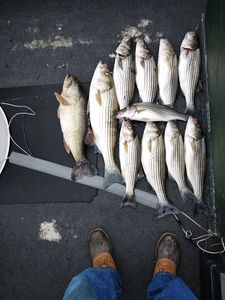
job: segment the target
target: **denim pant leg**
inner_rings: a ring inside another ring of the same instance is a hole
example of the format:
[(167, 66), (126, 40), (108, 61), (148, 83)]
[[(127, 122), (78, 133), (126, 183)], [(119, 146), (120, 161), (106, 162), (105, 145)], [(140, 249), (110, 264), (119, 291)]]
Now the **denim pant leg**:
[(183, 281), (181, 278), (175, 276), (170, 273), (166, 272), (161, 272), (154, 275), (154, 276), (152, 280), (147, 289), (147, 299), (150, 300), (165, 300), (163, 299), (170, 300), (197, 300), (197, 298), (196, 297)]
[(108, 300), (119, 300), (121, 297), (121, 284), (119, 274), (117, 270), (110, 268), (88, 268), (73, 278), (68, 286), (64, 295), (63, 300), (103, 300), (101, 299)]

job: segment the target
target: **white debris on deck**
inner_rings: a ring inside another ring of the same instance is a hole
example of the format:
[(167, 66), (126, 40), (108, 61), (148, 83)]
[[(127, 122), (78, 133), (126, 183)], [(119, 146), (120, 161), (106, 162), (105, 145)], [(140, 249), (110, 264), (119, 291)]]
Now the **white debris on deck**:
[(137, 23), (137, 27), (140, 28), (144, 28), (148, 26), (148, 25), (153, 23), (153, 21), (148, 19), (142, 19), (138, 25)]
[(110, 54), (109, 55), (110, 58), (115, 58), (117, 56), (113, 53), (112, 53)]
[(50, 38), (46, 40), (39, 39), (39, 40), (34, 39), (34, 40), (29, 43), (25, 43), (24, 46), (26, 48), (30, 50), (41, 49), (51, 47), (55, 50), (55, 49), (60, 48), (65, 48), (72, 47), (73, 43), (72, 37), (66, 38), (62, 36), (58, 35), (54, 37), (56, 38)]
[(146, 32), (146, 27), (147, 27), (152, 24), (153, 24), (153, 20), (147, 19), (141, 19), (139, 23), (135, 26), (127, 25), (124, 30), (122, 30), (120, 35), (123, 39), (123, 37), (128, 37), (133, 38), (136, 40), (140, 37), (144, 38), (144, 39), (146, 43), (150, 43), (151, 41), (150, 37), (149, 36)]
[[(117, 37), (121, 37), (120, 38), (118, 42), (121, 42), (122, 38), (127, 37), (133, 38), (136, 42), (138, 38), (142, 37), (145, 41), (145, 42), (149, 44), (152, 43), (158, 43), (159, 41), (164, 35), (161, 31), (156, 32), (156, 34), (154, 35), (152, 34), (151, 25), (153, 25), (154, 21), (150, 19), (141, 19), (139, 23), (135, 26), (131, 25), (127, 25), (121, 32)], [(109, 57), (112, 57), (110, 53)]]
[(44, 240), (46, 240), (52, 242), (57, 242), (59, 243), (61, 241), (62, 237), (58, 230), (57, 229), (57, 225), (55, 220), (53, 220), (50, 222), (46, 221), (42, 223), (41, 223), (39, 231), (39, 239)]

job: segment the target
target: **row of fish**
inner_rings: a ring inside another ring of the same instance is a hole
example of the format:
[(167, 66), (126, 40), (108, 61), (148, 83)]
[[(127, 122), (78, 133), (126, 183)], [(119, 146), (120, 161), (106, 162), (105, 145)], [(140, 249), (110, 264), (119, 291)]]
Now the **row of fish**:
[(166, 39), (160, 39), (158, 58), (158, 63), (157, 67), (154, 58), (144, 40), (140, 39), (137, 41), (135, 53), (135, 60), (133, 59), (132, 48), (132, 43), (130, 38), (125, 37), (119, 46), (116, 50), (116, 55), (113, 72), (113, 76), (118, 102), (121, 110), (129, 105), (134, 95), (135, 81), (137, 86), (141, 100), (144, 102), (154, 102), (156, 97), (158, 85), (159, 87), (159, 99), (165, 106), (174, 107), (175, 100), (178, 86), (178, 76), (179, 78), (180, 86), (186, 101), (186, 111), (194, 111), (194, 98), (200, 72), (200, 48), (196, 32), (187, 32), (181, 44), (180, 50), (179, 63), (176, 54), (170, 42)]
[[(83, 153), (85, 133), (87, 131), (86, 141), (97, 146), (103, 157), (105, 165), (104, 184), (104, 188), (116, 182), (121, 183), (123, 177), (126, 183), (126, 195), (124, 198), (123, 205), (128, 205), (135, 206), (134, 194), (133, 191), (137, 172), (141, 158), (147, 180), (151, 184), (159, 199), (159, 213), (165, 213), (166, 208), (170, 209), (165, 193), (164, 187), (165, 171), (165, 153), (163, 137), (154, 121), (187, 120), (188, 116), (177, 112), (170, 108), (165, 106), (153, 103), (139, 103), (123, 109), (118, 112), (118, 103), (112, 76), (107, 65), (99, 62), (95, 70), (92, 80), (90, 88), (88, 108), (86, 108), (86, 99), (76, 79), (72, 76), (68, 75), (65, 79), (61, 95), (56, 93), (56, 97), (59, 102), (58, 115), (62, 129), (65, 149), (69, 153), (71, 152), (75, 160), (75, 165), (72, 175), (72, 179), (78, 180), (84, 176), (92, 176), (97, 174), (97, 170), (88, 160)], [(142, 141), (142, 151), (138, 150), (133, 150), (140, 148), (138, 138), (134, 131), (128, 129), (133, 127), (129, 121), (124, 121), (121, 131), (120, 146), (120, 157), (122, 176), (114, 160), (114, 151), (117, 139), (117, 122), (116, 117), (148, 122), (146, 126)], [(200, 150), (199, 139), (201, 132), (197, 130), (188, 137), (190, 145), (188, 152), (196, 150), (197, 158)], [(198, 176), (198, 172), (189, 172), (187, 164), (187, 172), (197, 198), (197, 188), (195, 191), (196, 176)], [(188, 191), (183, 183), (178, 180), (173, 171), (168, 170), (176, 181), (183, 194), (188, 194)], [(196, 167), (204, 174), (204, 169), (194, 154), (189, 163), (196, 164)], [(86, 110), (88, 111), (91, 129), (87, 129), (87, 119)], [(197, 186), (202, 193), (202, 183)], [(135, 140), (131, 148), (129, 142)], [(201, 175), (199, 181), (203, 182)], [(202, 153), (202, 158), (204, 161), (204, 156)], [(198, 198), (200, 202), (201, 195)], [(189, 168), (192, 170), (193, 166)]]
[[(197, 119), (190, 116), (188, 120), (185, 132), (184, 142), (180, 131), (174, 122), (169, 121), (166, 126), (164, 140), (161, 131), (155, 122), (148, 122), (145, 127), (141, 145), (132, 125), (130, 121), (126, 120), (123, 121), (120, 133), (119, 151), (122, 174), (126, 184), (126, 194), (123, 200), (122, 206), (127, 206), (136, 207), (134, 196), (134, 187), (138, 172), (141, 162), (148, 182), (154, 190), (159, 201), (159, 206), (157, 212), (158, 216), (162, 216), (171, 212), (172, 207), (168, 201), (165, 190), (166, 166), (167, 166), (169, 177), (173, 179), (177, 184), (184, 203), (190, 200), (194, 200), (197, 208), (202, 205), (203, 191), (203, 186), (205, 171), (205, 141)], [(193, 191), (188, 188), (185, 178), (185, 167), (186, 165), (187, 176)]]

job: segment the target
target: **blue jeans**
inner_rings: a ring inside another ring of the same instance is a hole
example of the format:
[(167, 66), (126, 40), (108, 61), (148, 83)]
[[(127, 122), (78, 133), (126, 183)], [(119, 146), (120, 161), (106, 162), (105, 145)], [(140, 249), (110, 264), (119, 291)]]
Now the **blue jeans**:
[[(73, 278), (68, 287), (64, 295), (63, 300), (117, 300), (121, 299), (121, 283), (118, 271), (111, 268), (88, 268)], [(162, 272), (155, 275), (152, 280), (147, 289), (147, 300), (160, 300), (165, 299), (170, 300), (196, 300), (197, 298), (181, 279), (167, 272)]]

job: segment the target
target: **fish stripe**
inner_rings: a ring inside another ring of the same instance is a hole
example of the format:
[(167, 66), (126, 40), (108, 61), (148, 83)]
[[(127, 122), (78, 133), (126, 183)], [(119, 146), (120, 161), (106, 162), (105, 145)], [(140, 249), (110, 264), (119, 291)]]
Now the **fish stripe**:
[[(206, 156), (205, 149), (205, 142), (204, 137), (197, 141), (193, 141), (190, 138), (188, 134), (186, 128), (185, 137), (185, 161), (188, 179), (192, 186), (195, 195), (198, 201), (201, 201), (203, 197), (203, 187), (205, 172), (205, 158), (206, 160), (205, 154)], [(193, 142), (195, 143), (195, 152), (191, 146), (192, 141)]]
[(194, 96), (200, 72), (200, 48), (195, 51), (188, 51), (187, 53), (187, 50), (181, 49), (181, 51), (179, 63), (179, 76), (181, 89), (185, 97), (186, 102), (186, 106), (189, 108), (193, 108), (194, 106)]
[(155, 62), (153, 57), (152, 55), (149, 59), (145, 59), (144, 62), (144, 69), (143, 67), (139, 65), (139, 57), (136, 58), (136, 82), (140, 97), (143, 102), (153, 102), (155, 98), (157, 91), (157, 70)]
[(113, 76), (116, 92), (117, 97), (120, 108), (121, 109), (122, 109), (128, 106), (130, 102), (133, 97), (134, 92), (135, 76), (133, 70), (131, 70), (135, 67), (133, 67), (134, 63), (132, 55), (130, 55), (126, 57), (121, 60), (122, 68), (122, 70), (120, 67), (118, 63), (118, 59), (120, 59), (117, 53), (117, 57), (115, 61), (113, 73)]
[(151, 153), (147, 151), (147, 142), (149, 141), (148, 132), (147, 127), (148, 129), (148, 123), (146, 125), (142, 141), (142, 163), (146, 177), (149, 183), (155, 191), (159, 201), (160, 205), (164, 205), (168, 204), (167, 197), (165, 191), (165, 149), (162, 135), (158, 136), (160, 137), (152, 140), (153, 146), (153, 150)]

